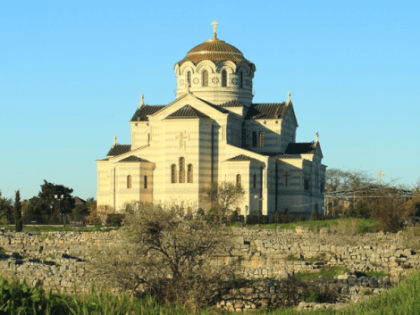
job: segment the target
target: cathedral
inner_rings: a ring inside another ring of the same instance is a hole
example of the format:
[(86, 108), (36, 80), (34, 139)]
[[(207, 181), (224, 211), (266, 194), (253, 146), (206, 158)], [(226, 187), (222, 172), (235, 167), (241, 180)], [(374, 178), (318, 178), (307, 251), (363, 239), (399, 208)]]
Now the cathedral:
[(237, 209), (240, 214), (261, 214), (271, 216), (277, 211), (308, 215), (314, 210), (322, 214), (326, 166), (320, 163), (323, 157), (317, 133), (313, 142), (296, 143), (296, 131), (298, 124), (289, 92), (286, 101), (275, 103), (253, 103), (253, 81), (256, 67), (240, 50), (217, 37), (215, 20), (213, 24), (213, 37), (189, 50), (185, 57), (176, 63), (174, 68), (177, 84), (176, 99), (167, 105), (145, 105), (143, 96), (129, 123), (131, 127), (131, 144), (119, 144), (114, 136), (114, 142), (105, 159), (97, 160), (97, 205), (108, 205), (119, 211), (127, 203), (134, 201), (149, 203), (177, 204), (186, 209), (196, 209), (200, 207), (201, 197), (213, 183), (229, 182), (241, 185), (245, 192), (245, 200)]

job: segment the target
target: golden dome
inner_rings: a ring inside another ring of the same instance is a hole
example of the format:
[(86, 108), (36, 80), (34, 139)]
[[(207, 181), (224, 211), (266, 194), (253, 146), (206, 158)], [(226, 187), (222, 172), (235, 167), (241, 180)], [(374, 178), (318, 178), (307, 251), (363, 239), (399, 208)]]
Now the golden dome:
[(190, 61), (194, 63), (197, 63), (204, 60), (210, 60), (214, 62), (223, 61), (231, 61), (237, 63), (241, 61), (252, 63), (246, 59), (241, 51), (235, 47), (217, 38), (216, 34), (214, 34), (213, 38), (204, 42), (204, 43), (198, 45), (193, 48), (187, 53), (186, 57), (177, 63), (180, 67), (185, 61)]

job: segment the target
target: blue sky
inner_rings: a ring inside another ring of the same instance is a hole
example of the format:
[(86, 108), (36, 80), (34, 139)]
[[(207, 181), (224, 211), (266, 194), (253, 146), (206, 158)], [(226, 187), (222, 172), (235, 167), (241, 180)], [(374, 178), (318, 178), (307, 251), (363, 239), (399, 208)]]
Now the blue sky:
[(19, 188), (24, 199), (37, 195), (44, 180), (73, 188), (75, 197), (87, 198), (96, 196), (96, 159), (104, 158), (117, 134), (119, 143), (130, 144), (129, 121), (138, 106), (140, 94), (144, 93), (148, 105), (164, 105), (174, 100), (176, 84), (173, 68), (175, 63), (183, 58), (188, 50), (213, 36), (211, 22), (215, 19), (219, 22), (218, 37), (239, 48), (258, 68), (254, 79), (255, 102), (283, 102), (290, 90), (299, 126), (297, 133), (297, 142), (311, 142), (318, 130), (324, 156), (323, 163), (332, 168), (365, 170), (375, 174), (382, 170), (386, 175), (384, 180), (398, 179), (398, 183), (412, 186), (420, 177), (420, 1), (218, 1), (0, 1), (0, 189), (4, 197), (11, 197)]

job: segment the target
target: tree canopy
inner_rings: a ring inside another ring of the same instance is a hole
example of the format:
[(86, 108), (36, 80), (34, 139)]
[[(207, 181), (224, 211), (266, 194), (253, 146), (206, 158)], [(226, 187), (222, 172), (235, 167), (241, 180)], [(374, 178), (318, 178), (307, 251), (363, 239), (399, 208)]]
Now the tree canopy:
[(73, 189), (60, 185), (54, 184), (44, 180), (44, 184), (41, 185), (41, 190), (37, 197), (32, 198), (31, 201), (34, 207), (34, 214), (42, 215), (57, 214), (61, 213), (64, 214), (71, 213), (71, 212), (75, 206), (75, 201), (72, 195)]
[(12, 199), (8, 198), (4, 198), (3, 199), (2, 194), (0, 190), (0, 223), (5, 224), (9, 223), (8, 222), (8, 218), (12, 215), (13, 207)]

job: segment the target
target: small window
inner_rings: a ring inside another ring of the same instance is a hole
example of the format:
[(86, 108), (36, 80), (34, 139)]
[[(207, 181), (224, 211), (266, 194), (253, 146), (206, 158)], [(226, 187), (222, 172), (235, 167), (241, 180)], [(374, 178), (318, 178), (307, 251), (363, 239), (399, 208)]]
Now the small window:
[(222, 73), (222, 87), (226, 87), (227, 85), (227, 74), (226, 70), (223, 70)]
[(189, 164), (188, 167), (188, 171), (187, 169), (188, 174), (187, 175), (187, 179), (188, 183), (193, 183), (193, 168), (192, 164)]
[(191, 73), (189, 70), (187, 73), (187, 86), (191, 86)]
[(182, 157), (180, 157), (179, 160), (179, 183), (185, 183), (185, 159)]
[(237, 174), (236, 179), (236, 185), (237, 187), (241, 187), (241, 175), (239, 174)]
[(259, 147), (264, 147), (264, 133), (261, 131), (260, 130), (259, 137)]
[(243, 73), (242, 72), (238, 73), (240, 74), (240, 88), (243, 88)]
[(309, 179), (304, 179), (304, 189), (305, 191), (309, 191)]
[(256, 188), (256, 174), (254, 174), (253, 177), (253, 188)]
[(204, 70), (202, 74), (202, 86), (207, 87), (208, 85), (208, 71), (206, 70)]
[(132, 187), (132, 179), (131, 175), (128, 175), (127, 178), (127, 189), (131, 189)]
[(323, 181), (320, 186), (320, 192), (323, 193), (325, 192), (325, 184)]
[(256, 132), (253, 132), (252, 135), (252, 146), (255, 147), (257, 146), (257, 136)]
[(175, 183), (177, 182), (176, 180), (177, 176), (176, 165), (174, 164), (172, 164), (171, 169), (171, 183)]
[(289, 175), (287, 170), (284, 176), (285, 176), (285, 187), (289, 186), (288, 185), (288, 179)]
[(148, 145), (150, 145), (150, 133), (147, 134), (147, 140), (148, 138), (147, 142), (148, 140)]
[(147, 184), (148, 186), (147, 180), (147, 176), (144, 176), (144, 189), (147, 189)]

